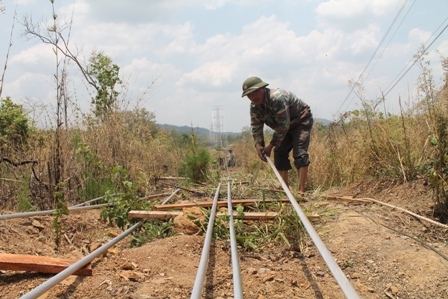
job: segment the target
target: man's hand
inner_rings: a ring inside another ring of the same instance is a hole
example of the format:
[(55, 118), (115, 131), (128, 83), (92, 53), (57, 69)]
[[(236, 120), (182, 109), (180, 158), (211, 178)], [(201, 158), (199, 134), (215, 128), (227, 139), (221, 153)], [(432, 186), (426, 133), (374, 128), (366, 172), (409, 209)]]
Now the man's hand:
[(255, 147), (258, 155), (262, 161), (267, 162), (266, 158), (265, 157), (265, 149), (262, 145), (258, 144), (257, 143)]
[(273, 146), (274, 145), (270, 144), (264, 148), (264, 154), (268, 157), (270, 157)]

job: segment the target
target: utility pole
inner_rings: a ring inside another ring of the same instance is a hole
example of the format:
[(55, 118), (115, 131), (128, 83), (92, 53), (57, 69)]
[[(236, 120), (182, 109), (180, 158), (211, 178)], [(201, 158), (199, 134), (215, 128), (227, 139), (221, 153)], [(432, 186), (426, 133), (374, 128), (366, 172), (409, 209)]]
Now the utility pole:
[(223, 116), (221, 112), (223, 110), (221, 106), (213, 106), (212, 111), (211, 137), (210, 135), (212, 145), (217, 146), (223, 147), (227, 145), (225, 135), (223, 131)]

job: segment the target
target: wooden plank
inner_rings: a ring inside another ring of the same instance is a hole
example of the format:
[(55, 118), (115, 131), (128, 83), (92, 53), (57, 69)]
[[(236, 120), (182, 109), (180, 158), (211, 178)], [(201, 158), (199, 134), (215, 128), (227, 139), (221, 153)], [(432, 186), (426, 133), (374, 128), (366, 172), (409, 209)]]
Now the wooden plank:
[[(139, 211), (136, 210), (128, 212), (128, 218), (147, 219), (160, 219), (164, 220), (171, 219), (175, 217), (183, 214), (183, 212), (178, 211), (174, 212), (170, 211)], [(279, 214), (275, 212), (250, 212), (244, 213), (244, 216), (239, 216), (235, 211), (232, 216), (237, 219), (250, 220), (271, 220), (275, 218)], [(216, 216), (223, 216), (228, 215), (228, 213), (217, 212)]]
[[(25, 255), (15, 254), (0, 254), (0, 269), (2, 270), (25, 271), (29, 271), (45, 273), (51, 273), (55, 274), (60, 272), (64, 270), (77, 261), (58, 258), (47, 257), (41, 256)], [(85, 266), (74, 273), (74, 275), (87, 276), (92, 276), (92, 269), (90, 263)]]
[[(212, 201), (205, 201), (207, 202), (187, 203), (172, 204), (160, 205), (155, 205), (153, 210), (163, 211), (180, 209), (192, 207), (202, 207), (204, 208), (211, 207), (213, 203)], [(260, 200), (232, 200), (232, 206), (241, 205), (246, 206), (258, 204), (262, 204), (264, 202)], [(265, 200), (264, 203), (289, 202), (289, 199), (280, 199), (278, 200)], [(218, 207), (227, 207), (227, 201), (218, 201), (217, 203)]]
[(157, 179), (162, 180), (186, 180), (189, 178), (185, 177), (160, 177)]
[(166, 220), (174, 218), (177, 216), (181, 215), (184, 213), (181, 211), (129, 211), (128, 215), (130, 218), (143, 219), (157, 219)]
[[(239, 216), (235, 211), (232, 216), (236, 219), (249, 220), (272, 220), (279, 215), (278, 214), (277, 212), (250, 212), (244, 213), (244, 216)], [(218, 216), (226, 215), (229, 213), (217, 213)]]
[(152, 199), (156, 198), (163, 197), (171, 195), (171, 193), (161, 193), (159, 194), (149, 195), (143, 198), (146, 199)]
[(270, 189), (264, 188), (260, 188), (257, 190), (268, 192), (281, 193), (285, 193), (283, 189)]

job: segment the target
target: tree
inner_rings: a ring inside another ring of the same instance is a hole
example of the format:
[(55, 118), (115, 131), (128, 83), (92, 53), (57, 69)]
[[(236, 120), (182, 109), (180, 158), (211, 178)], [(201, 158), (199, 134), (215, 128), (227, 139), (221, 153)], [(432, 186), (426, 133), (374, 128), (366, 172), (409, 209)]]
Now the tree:
[(26, 140), (29, 136), (31, 128), (30, 129), (29, 120), (23, 112), (22, 106), (14, 103), (8, 96), (6, 99), (0, 99), (0, 148), (16, 147), (22, 145)]
[(123, 128), (125, 128), (140, 140), (147, 140), (156, 136), (158, 129), (155, 119), (154, 113), (149, 111), (144, 108), (140, 108), (132, 111), (124, 111), (120, 112), (121, 120)]
[(58, 20), (54, 4), (54, 0), (50, 0), (52, 7), (52, 23), (46, 24), (39, 23), (35, 25), (32, 21), (31, 17), (25, 17), (23, 23), (25, 30), (24, 35), (30, 37), (40, 39), (43, 43), (51, 45), (55, 58), (55, 71), (54, 76), (56, 87), (56, 100), (57, 106), (56, 114), (57, 122), (55, 130), (54, 146), (51, 155), (51, 160), (49, 164), (48, 178), (49, 182), (48, 186), (49, 194), (51, 201), (56, 203), (58, 210), (55, 214), (54, 225), (56, 229), (56, 244), (59, 245), (60, 232), (59, 227), (59, 216), (68, 212), (63, 187), (66, 181), (63, 177), (64, 173), (64, 158), (62, 154), (62, 148), (61, 133), (63, 122), (63, 114), (65, 114), (65, 122), (67, 126), (67, 96), (65, 88), (67, 60), (73, 60), (79, 67), (85, 76), (85, 72), (78, 60), (76, 55), (72, 53), (68, 47), (70, 33), (66, 39), (62, 33), (67, 29), (71, 30), (71, 22), (62, 24)]
[(119, 67), (115, 64), (113, 64), (112, 60), (101, 52), (94, 52), (90, 59), (90, 63), (87, 69), (87, 74), (96, 82), (95, 86), (98, 94), (92, 99), (92, 103), (94, 106), (94, 115), (100, 119), (103, 119), (112, 112), (119, 94), (115, 89), (116, 84), (120, 84), (121, 82), (119, 75)]

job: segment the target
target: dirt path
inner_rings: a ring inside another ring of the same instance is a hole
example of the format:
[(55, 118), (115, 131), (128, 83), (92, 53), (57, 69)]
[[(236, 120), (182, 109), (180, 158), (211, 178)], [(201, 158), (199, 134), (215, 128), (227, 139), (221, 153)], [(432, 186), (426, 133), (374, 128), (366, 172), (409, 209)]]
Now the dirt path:
[[(433, 298), (448, 298), (448, 261), (434, 251), (448, 257), (447, 233), (445, 229), (417, 220), (413, 217), (380, 205), (347, 205), (337, 202), (321, 203), (336, 210), (336, 216), (316, 227), (323, 241), (347, 276), (361, 298)], [(173, 237), (156, 241), (137, 248), (129, 248), (130, 239), (124, 240), (92, 263), (93, 276), (85, 277), (70, 276), (40, 298), (153, 298), (190, 298), (202, 250), (203, 236), (178, 235)], [(279, 252), (275, 248), (263, 253), (240, 255), (240, 266), (242, 273), (244, 297), (249, 299), (292, 298), (321, 298), (336, 299), (345, 297), (312, 243), (308, 241), (302, 252), (288, 250)], [(28, 219), (16, 219), (0, 222), (0, 252), (78, 258), (111, 239), (118, 231), (99, 220), (99, 211), (92, 210), (71, 214), (68, 220), (62, 250), (55, 251), (50, 217), (35, 217)], [(358, 197), (370, 197), (396, 204), (425, 216), (430, 216), (431, 211), (428, 191), (420, 190), (419, 182), (405, 186), (365, 186), (348, 190), (340, 190), (333, 193)], [(205, 283), (204, 298), (233, 299), (232, 271), (229, 244), (225, 242), (215, 241), (210, 252), (209, 271)], [(51, 275), (5, 271), (0, 271), (0, 298), (17, 298), (49, 279)], [(434, 250), (429, 249), (411, 237), (416, 237)]]

